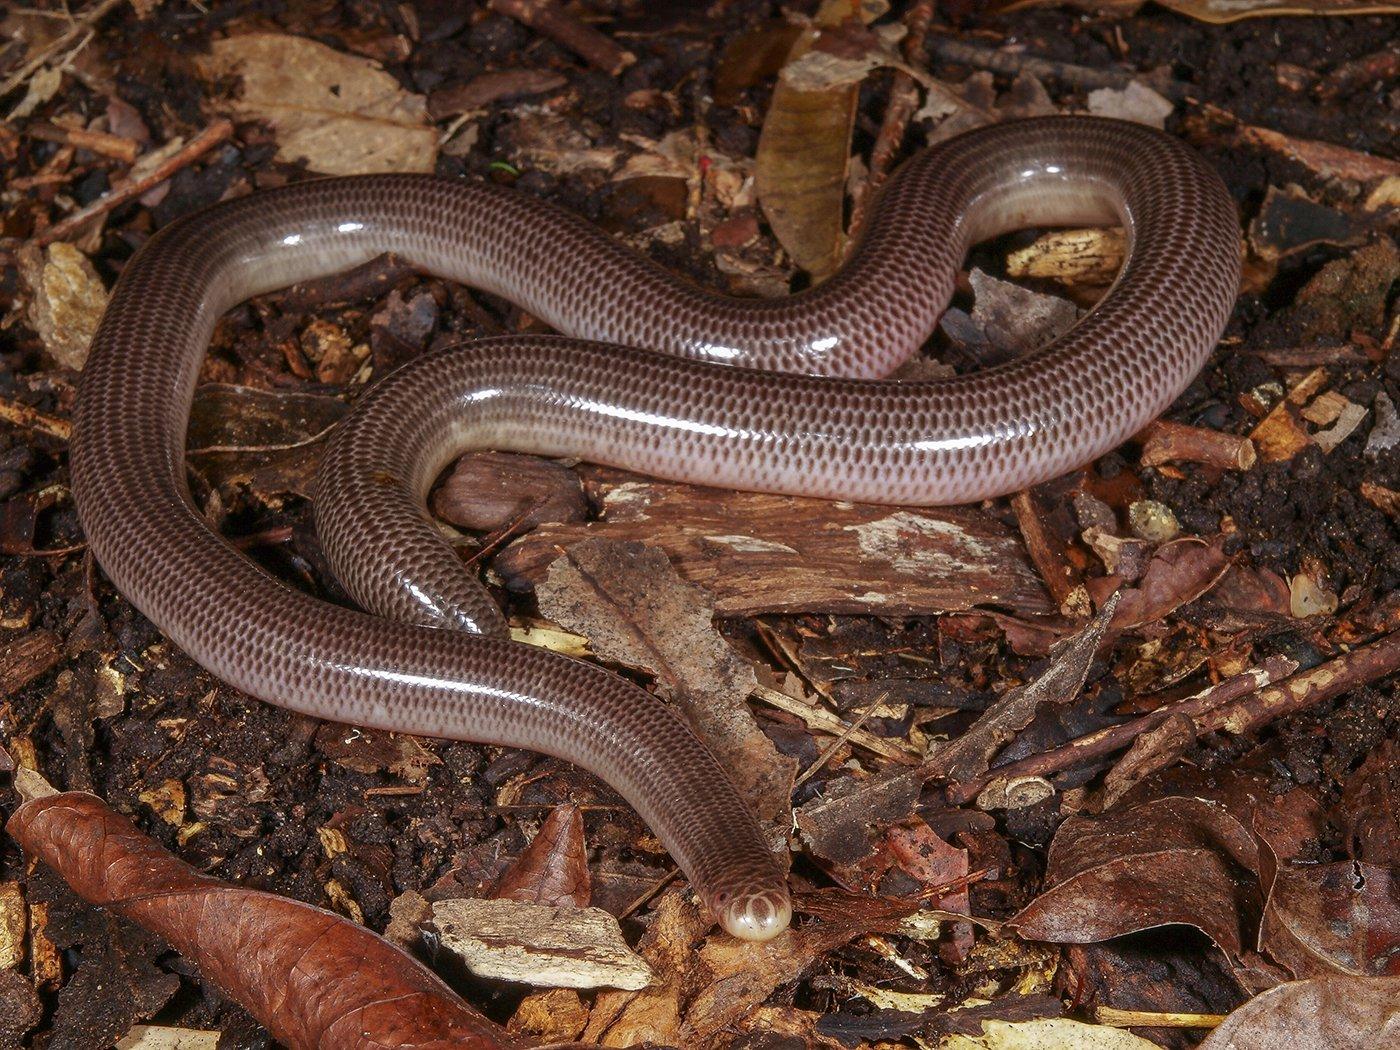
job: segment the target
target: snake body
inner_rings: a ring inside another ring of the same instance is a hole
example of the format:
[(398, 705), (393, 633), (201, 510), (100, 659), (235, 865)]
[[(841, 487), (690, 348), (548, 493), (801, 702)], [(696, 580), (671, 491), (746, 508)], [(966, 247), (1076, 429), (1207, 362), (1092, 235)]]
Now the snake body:
[[(1091, 117), (1015, 121), (971, 132), (932, 147), (907, 163), (888, 184), (868, 230), (841, 272), (817, 288), (780, 300), (741, 300), (714, 294), (675, 277), (566, 212), (502, 188), (429, 176), (383, 175), (311, 181), (221, 204), (162, 229), (129, 261), (114, 290), (81, 379), (71, 454), (72, 486), (91, 549), (117, 588), (196, 661), (243, 692), (312, 716), (377, 728), (527, 748), (561, 757), (599, 774), (638, 810), (730, 933), (759, 940), (780, 932), (791, 916), (785, 873), (744, 799), (683, 720), (644, 690), (601, 668), (508, 641), (502, 616), (426, 519), (424, 496), (439, 471), (462, 450), (485, 447), (578, 457), (696, 483), (892, 504), (960, 503), (1010, 492), (1074, 468), (1118, 445), (1166, 408), (1204, 363), (1228, 319), (1239, 277), (1236, 209), (1218, 177), (1192, 152), (1152, 129)], [(220, 314), (245, 298), (353, 266), (392, 250), (425, 270), (505, 297), (566, 335), (504, 337), (418, 358), (378, 385), (337, 430), (317, 490), (317, 526), (336, 573), (366, 612), (323, 603), (272, 578), (215, 534), (191, 502), (185, 479), (184, 440), (200, 362)], [(1037, 353), (997, 367), (933, 382), (881, 380), (926, 341), (950, 297), (961, 260), (972, 243), (1021, 226), (1121, 222), (1130, 250), (1113, 288), (1072, 330)]]

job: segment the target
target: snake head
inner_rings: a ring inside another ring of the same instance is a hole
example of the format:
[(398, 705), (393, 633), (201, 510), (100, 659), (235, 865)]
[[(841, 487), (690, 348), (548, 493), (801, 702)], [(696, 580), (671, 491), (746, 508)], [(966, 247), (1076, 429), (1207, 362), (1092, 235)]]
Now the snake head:
[(766, 941), (776, 936), (788, 927), (792, 912), (791, 901), (786, 889), (768, 889), (732, 894), (720, 894), (713, 909), (725, 931), (740, 939), (750, 941)]

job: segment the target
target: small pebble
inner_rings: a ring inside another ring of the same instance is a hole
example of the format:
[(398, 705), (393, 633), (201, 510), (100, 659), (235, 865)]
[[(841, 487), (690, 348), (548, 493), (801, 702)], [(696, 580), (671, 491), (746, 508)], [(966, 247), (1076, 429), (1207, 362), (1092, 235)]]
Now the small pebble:
[(1081, 530), (1096, 527), (1109, 532), (1116, 531), (1116, 514), (1108, 504), (1087, 492), (1079, 492), (1073, 496), (1073, 508)]
[(1181, 532), (1181, 527), (1175, 515), (1169, 507), (1155, 500), (1148, 499), (1134, 502), (1129, 508), (1128, 513), (1129, 527), (1134, 535), (1154, 543), (1164, 543), (1178, 536)]

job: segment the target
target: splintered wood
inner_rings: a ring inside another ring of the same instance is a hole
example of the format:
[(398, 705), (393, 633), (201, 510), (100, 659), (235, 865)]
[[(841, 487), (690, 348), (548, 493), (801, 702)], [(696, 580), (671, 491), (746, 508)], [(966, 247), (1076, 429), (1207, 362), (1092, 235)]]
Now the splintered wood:
[(630, 480), (616, 472), (585, 468), (591, 479), (605, 478), (602, 521), (544, 526), (508, 547), (493, 564), (512, 590), (527, 590), (539, 582), (561, 551), (588, 536), (641, 541), (663, 549), (684, 579), (702, 585), (714, 596), (716, 613), (725, 617), (804, 612), (895, 615), (925, 615), (990, 606), (1012, 607), (1024, 614), (1050, 613), (1054, 608), (1015, 534), (989, 515), (973, 508), (909, 510)]

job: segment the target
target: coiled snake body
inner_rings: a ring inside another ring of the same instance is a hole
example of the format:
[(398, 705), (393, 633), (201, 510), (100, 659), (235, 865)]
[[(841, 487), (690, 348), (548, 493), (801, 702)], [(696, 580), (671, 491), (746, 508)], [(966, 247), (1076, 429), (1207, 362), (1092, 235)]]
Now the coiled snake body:
[[(114, 291), (82, 376), (71, 455), (74, 494), (93, 553), (119, 590), (195, 660), (242, 691), (309, 715), (372, 727), (534, 749), (578, 763), (609, 782), (651, 826), (729, 932), (758, 940), (779, 933), (791, 916), (785, 875), (745, 802), (681, 718), (640, 688), (598, 667), (509, 642), (500, 613), (426, 519), (424, 496), (441, 468), (466, 449), (487, 447), (578, 457), (696, 483), (893, 504), (957, 503), (1005, 494), (1074, 468), (1114, 447), (1166, 408), (1203, 365), (1228, 318), (1239, 277), (1236, 210), (1219, 179), (1192, 153), (1161, 133), (1115, 121), (1069, 116), (1013, 122), (974, 131), (928, 149), (893, 177), (866, 234), (842, 272), (818, 288), (778, 301), (736, 300), (695, 288), (615, 243), (581, 219), (508, 190), (427, 176), (387, 175), (312, 181), (222, 204), (164, 228), (129, 262)], [(355, 265), (392, 250), (429, 272), (502, 295), (566, 335), (491, 339), (415, 360), (379, 385), (337, 431), (317, 490), (317, 526), (336, 573), (367, 612), (322, 603), (270, 577), (215, 534), (189, 501), (183, 442), (199, 364), (218, 316), (244, 298)], [(880, 380), (927, 340), (949, 298), (968, 245), (1014, 227), (1119, 222), (1130, 232), (1130, 254), (1112, 290), (1070, 332), (1035, 354), (978, 373), (923, 383)]]

